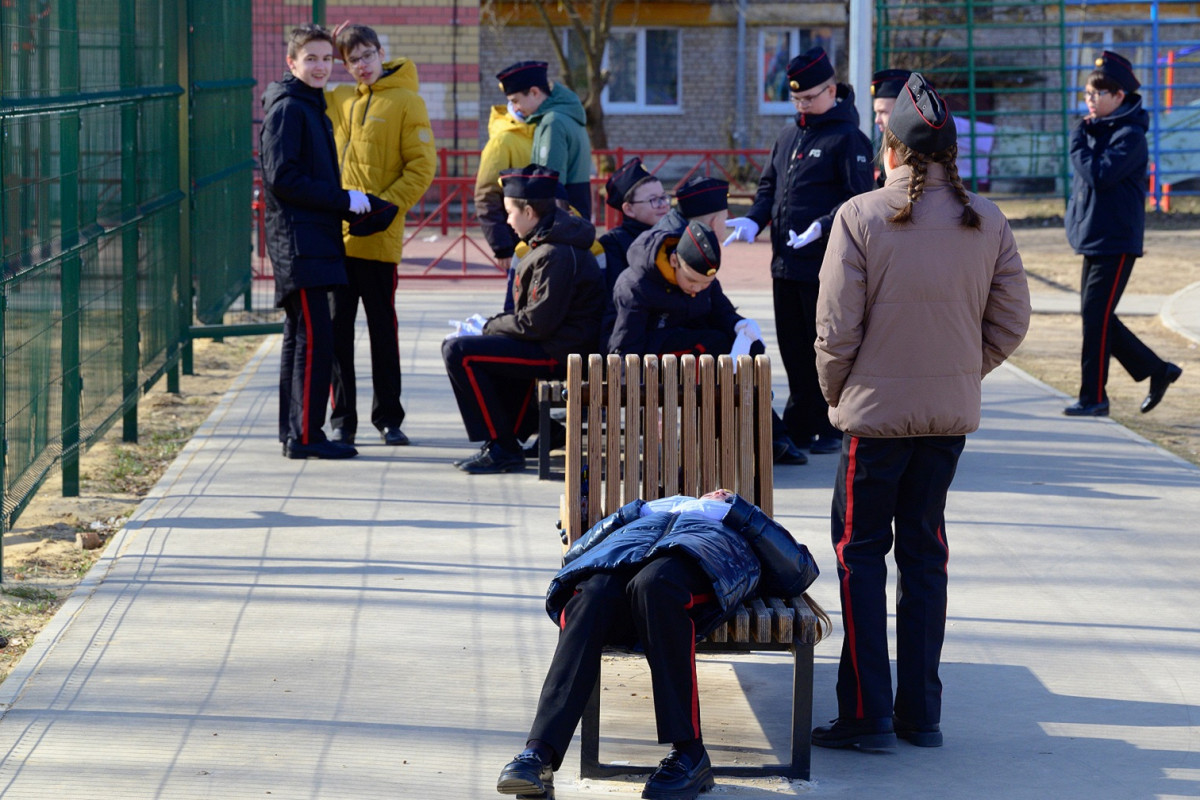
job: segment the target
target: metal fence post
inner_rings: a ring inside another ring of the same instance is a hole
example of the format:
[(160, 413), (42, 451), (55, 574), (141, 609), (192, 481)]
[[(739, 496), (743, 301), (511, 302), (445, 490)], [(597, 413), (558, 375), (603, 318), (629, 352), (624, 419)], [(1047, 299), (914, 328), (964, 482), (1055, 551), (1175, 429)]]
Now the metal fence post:
[[(77, 248), (79, 224), (80, 119), (76, 114), (66, 115), (60, 130), (61, 156), (61, 218), (63, 247), (67, 254), (62, 262), (61, 295), (62, 340), (61, 345), (62, 394), (61, 413), (62, 494), (65, 498), (79, 495), (80, 416), (82, 385), (80, 369), (80, 302), (81, 256)], [(64, 86), (79, 86), (78, 22), (76, 0), (65, 0), (60, 4), (62, 44), (59, 63)]]

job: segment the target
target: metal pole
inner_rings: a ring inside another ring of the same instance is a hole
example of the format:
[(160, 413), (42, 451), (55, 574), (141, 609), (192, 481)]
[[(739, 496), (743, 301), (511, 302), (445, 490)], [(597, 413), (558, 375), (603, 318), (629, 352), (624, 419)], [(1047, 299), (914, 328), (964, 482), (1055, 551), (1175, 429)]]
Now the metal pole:
[(871, 65), (872, 53), (872, 15), (871, 0), (851, 0), (850, 5), (849, 32), (849, 83), (855, 90), (855, 98), (860, 120), (860, 128), (870, 139), (872, 135), (873, 123), (872, 101), (869, 93), (866, 89), (870, 84), (872, 73)]
[(747, 0), (737, 0), (737, 38), (736, 47), (737, 51), (735, 77), (735, 128), (733, 134), (734, 148), (743, 149), (747, 147), (746, 115), (746, 66), (745, 62), (747, 57), (746, 36), (746, 22)]
[[(122, 400), (127, 405), (123, 418), (122, 440), (129, 443), (136, 443), (138, 439), (138, 418), (137, 399), (139, 395), (138, 378), (139, 350), (138, 277), (138, 225), (127, 224), (121, 234), (122, 256), (121, 310), (122, 366)], [(121, 209), (123, 223), (135, 218), (137, 211), (137, 129), (138, 107), (136, 101), (128, 101), (121, 106)], [(119, 67), (121, 89), (131, 89), (136, 83), (136, 51), (133, 46), (121, 47)], [(131, 40), (137, 37), (136, 3), (132, 0), (121, 0), (119, 26), (122, 33), (130, 36)]]
[(1160, 36), (1159, 25), (1159, 2), (1155, 0), (1151, 4), (1152, 37), (1151, 42), (1150, 76), (1148, 82), (1153, 94), (1151, 121), (1151, 129), (1152, 151), (1149, 159), (1155, 174), (1153, 203), (1156, 210), (1162, 210), (1163, 192), (1163, 184), (1160, 159), (1161, 123), (1162, 108), (1159, 73), (1157, 66)]
[[(72, 251), (63, 259), (60, 293), (61, 303), (62, 336), (60, 357), (62, 370), (61, 409), (62, 496), (67, 497), (79, 496), (79, 458), (81, 386), (80, 363), (80, 294), (81, 258), (75, 247), (78, 235), (79, 211), (79, 187), (78, 183), (80, 148), (79, 117), (71, 114), (61, 126), (61, 212), (64, 249)], [(80, 72), (76, 1), (65, 0), (59, 5), (61, 46), (59, 64), (63, 86), (79, 87)]]

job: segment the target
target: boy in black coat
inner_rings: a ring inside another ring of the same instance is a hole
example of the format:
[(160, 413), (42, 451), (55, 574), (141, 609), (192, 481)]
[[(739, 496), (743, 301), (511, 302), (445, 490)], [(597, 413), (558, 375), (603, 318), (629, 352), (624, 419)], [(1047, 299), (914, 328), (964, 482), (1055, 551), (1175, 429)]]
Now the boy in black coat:
[(341, 189), (332, 128), (327, 116), (323, 89), (333, 68), (334, 43), (331, 35), (317, 24), (292, 29), (288, 42), (287, 63), (291, 74), (269, 85), (263, 95), (264, 118), (260, 138), (260, 154), (265, 192), (267, 244), (276, 286), (275, 304), (286, 312), (281, 358), (279, 436), (286, 458), (349, 458), (358, 454), (351, 445), (329, 441), (322, 430), (329, 396), (332, 364), (332, 332), (328, 289), (346, 282), (341, 220), (369, 211), (371, 206), (366, 194)]
[(859, 129), (852, 88), (836, 82), (833, 68), (824, 50), (816, 47), (790, 61), (787, 69), (791, 99), (797, 111), (793, 123), (787, 124), (775, 143), (760, 180), (754, 203), (748, 216), (727, 221), (732, 234), (724, 242), (752, 241), (762, 227), (771, 224), (773, 296), (779, 348), (788, 379), (789, 397), (782, 417), (792, 437), (801, 447), (810, 446), (813, 453), (839, 452), (842, 437), (828, 420), (828, 407), (821, 394), (815, 366), (815, 309), (819, 285), (818, 277), (834, 215), (845, 200), (874, 188), (873, 155), (870, 141)]
[(1088, 78), (1084, 94), (1088, 112), (1071, 133), (1070, 157), (1073, 170), (1071, 194), (1066, 213), (1066, 228), (1069, 244), (1084, 257), (1081, 285), (1082, 347), (1082, 381), (1077, 401), (1063, 410), (1067, 416), (1108, 416), (1109, 404), (1106, 387), (1110, 356), (1115, 356), (1136, 382), (1150, 378), (1150, 389), (1140, 408), (1144, 414), (1158, 405), (1168, 387), (1183, 373), (1179, 367), (1160, 358), (1118, 320), (1115, 311), (1137, 257), (1142, 254), (1148, 157), (1146, 134), (1150, 121), (1137, 92), (1140, 85), (1127, 58), (1105, 50)]

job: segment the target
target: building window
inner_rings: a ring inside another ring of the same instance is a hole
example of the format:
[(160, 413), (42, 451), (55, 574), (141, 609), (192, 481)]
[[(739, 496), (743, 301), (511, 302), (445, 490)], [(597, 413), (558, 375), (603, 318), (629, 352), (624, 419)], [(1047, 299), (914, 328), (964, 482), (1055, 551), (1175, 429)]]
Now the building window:
[(757, 60), (758, 66), (759, 114), (793, 114), (795, 110), (789, 99), (786, 68), (791, 59), (813, 47), (819, 46), (826, 50), (832, 64), (838, 63), (831, 29), (769, 28), (759, 30)]
[[(678, 113), (682, 111), (680, 86), (681, 62), (680, 32), (675, 29), (620, 29), (613, 31), (605, 51), (604, 68), (610, 71), (610, 78), (602, 94), (603, 106), (606, 112), (625, 114)], [(572, 31), (567, 36), (566, 44), (572, 75), (583, 75), (582, 51)]]

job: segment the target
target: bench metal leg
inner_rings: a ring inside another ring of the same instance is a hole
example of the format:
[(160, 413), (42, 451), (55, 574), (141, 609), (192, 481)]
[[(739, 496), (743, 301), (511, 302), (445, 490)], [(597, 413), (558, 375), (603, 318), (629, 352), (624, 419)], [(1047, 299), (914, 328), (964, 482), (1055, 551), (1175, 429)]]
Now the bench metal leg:
[(550, 474), (551, 410), (552, 404), (550, 383), (540, 382), (537, 387), (538, 417), (538, 480), (549, 480)]
[(599, 725), (601, 681), (599, 676), (585, 707), (581, 721), (581, 778), (594, 778), (603, 777), (611, 773), (605, 772), (604, 767), (599, 761)]

